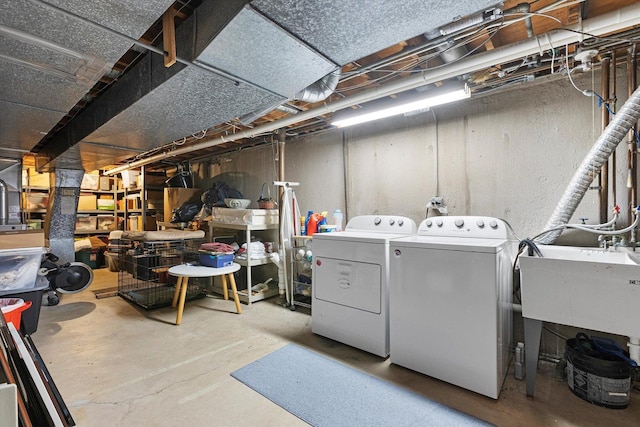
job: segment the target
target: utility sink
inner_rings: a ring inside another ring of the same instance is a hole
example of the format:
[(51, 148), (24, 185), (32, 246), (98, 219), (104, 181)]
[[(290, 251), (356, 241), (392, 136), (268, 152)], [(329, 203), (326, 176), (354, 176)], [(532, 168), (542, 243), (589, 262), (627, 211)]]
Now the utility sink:
[(625, 248), (606, 250), (599, 248), (586, 248), (563, 246), (549, 246), (539, 245), (543, 257), (529, 256), (526, 253), (520, 256), (522, 306), (523, 317), (640, 338), (640, 255)]

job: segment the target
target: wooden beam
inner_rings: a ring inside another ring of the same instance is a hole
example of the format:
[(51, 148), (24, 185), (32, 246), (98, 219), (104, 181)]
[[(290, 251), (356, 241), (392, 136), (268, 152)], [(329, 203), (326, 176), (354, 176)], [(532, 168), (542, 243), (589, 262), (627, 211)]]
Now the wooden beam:
[(162, 18), (163, 34), (163, 44), (166, 55), (164, 58), (164, 63), (165, 67), (171, 67), (176, 61), (176, 42), (175, 35), (174, 10), (172, 6), (164, 13)]

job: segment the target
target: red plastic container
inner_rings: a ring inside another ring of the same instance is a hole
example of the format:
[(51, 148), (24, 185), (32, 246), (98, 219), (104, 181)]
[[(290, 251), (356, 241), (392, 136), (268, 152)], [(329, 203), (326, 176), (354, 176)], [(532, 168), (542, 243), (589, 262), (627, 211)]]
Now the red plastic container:
[(3, 315), (7, 323), (13, 323), (16, 329), (19, 330), (21, 322), (21, 316), (22, 312), (30, 308), (33, 303), (30, 301), (25, 301), (19, 298), (0, 298), (0, 308)]

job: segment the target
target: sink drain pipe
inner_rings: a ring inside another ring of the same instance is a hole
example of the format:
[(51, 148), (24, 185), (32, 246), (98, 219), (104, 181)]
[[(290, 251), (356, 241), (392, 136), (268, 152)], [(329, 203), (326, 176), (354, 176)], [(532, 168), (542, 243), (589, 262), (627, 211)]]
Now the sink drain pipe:
[(640, 118), (640, 87), (634, 91), (626, 102), (616, 114), (611, 122), (605, 129), (578, 168), (544, 228), (550, 232), (541, 234), (535, 241), (541, 244), (553, 244), (564, 230), (558, 228), (567, 223), (575, 211), (598, 172), (630, 130)]

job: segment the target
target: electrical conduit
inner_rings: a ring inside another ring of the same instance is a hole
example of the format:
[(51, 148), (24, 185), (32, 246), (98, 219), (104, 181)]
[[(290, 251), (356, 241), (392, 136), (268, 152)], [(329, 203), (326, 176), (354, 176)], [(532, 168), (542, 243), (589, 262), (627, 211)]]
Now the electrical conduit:
[(568, 223), (594, 178), (596, 173), (608, 159), (614, 150), (640, 118), (640, 87), (632, 94), (600, 136), (577, 170), (547, 223), (545, 230), (556, 229), (544, 234), (535, 241), (544, 244), (553, 244), (563, 231), (556, 228)]

